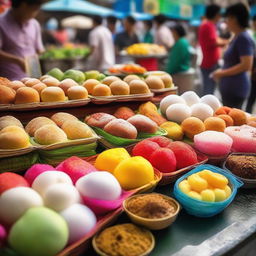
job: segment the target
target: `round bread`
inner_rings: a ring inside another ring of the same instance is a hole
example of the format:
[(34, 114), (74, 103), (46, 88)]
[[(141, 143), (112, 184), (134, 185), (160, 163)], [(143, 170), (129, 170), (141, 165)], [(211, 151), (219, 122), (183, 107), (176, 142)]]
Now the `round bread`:
[(137, 137), (137, 129), (131, 124), (125, 120), (121, 119), (115, 119), (111, 121), (104, 127), (104, 131), (105, 131), (112, 135), (119, 137), (130, 139), (136, 139)]
[(31, 87), (40, 82), (40, 80), (35, 78), (29, 78), (31, 79), (27, 79), (26, 82), (24, 79), (25, 82), (22, 81), (27, 87)]
[(45, 125), (37, 130), (35, 133), (34, 137), (36, 142), (42, 145), (47, 145), (64, 142), (67, 141), (67, 136), (64, 131), (54, 124), (48, 124), (50, 125)]
[(161, 78), (157, 76), (151, 75), (152, 76), (148, 76), (145, 81), (150, 89), (161, 89), (165, 88), (164, 82), (163, 82)]
[(57, 87), (48, 87), (44, 89), (43, 89), (41, 93), (41, 98), (42, 102), (61, 102), (66, 100), (65, 94), (63, 90), (61, 88)]
[(46, 117), (38, 117), (33, 119), (26, 125), (25, 130), (30, 136), (34, 137), (34, 135), (37, 130), (45, 125), (49, 125), (50, 124), (55, 125), (54, 121), (53, 121), (50, 119)]
[(64, 123), (61, 127), (63, 131), (67, 134), (68, 139), (73, 140), (78, 139), (82, 139), (92, 137), (93, 134), (91, 130), (88, 125), (78, 120), (71, 120), (64, 122)]
[(126, 82), (117, 80), (110, 84), (110, 86), (109, 86), (113, 95), (129, 95), (130, 93), (130, 88), (128, 84)]
[(136, 80), (141, 80), (139, 76), (135, 75), (130, 75), (126, 76), (123, 80), (125, 82), (129, 84), (131, 81)]
[(25, 84), (27, 81), (31, 79), (32, 78), (26, 77), (25, 77), (20, 80), (20, 81)]
[(95, 86), (92, 93), (93, 96), (110, 96), (111, 94), (111, 89), (109, 88), (110, 87), (104, 84), (99, 84)]
[(101, 83), (97, 80), (95, 79), (89, 79), (87, 80), (83, 83), (83, 86), (86, 90), (87, 88), (88, 93), (91, 95), (92, 95), (94, 87), (99, 84)]
[(68, 98), (71, 100), (85, 99), (88, 98), (88, 93), (86, 89), (82, 86), (81, 86), (77, 85), (79, 86), (74, 86), (68, 89), (67, 94)]
[(68, 113), (63, 112), (59, 112), (57, 113), (52, 116), (51, 115), (51, 120), (53, 120), (60, 128), (63, 125), (65, 121), (67, 121), (78, 120), (76, 116), (75, 118), (75, 116)]
[(40, 94), (43, 89), (47, 88), (47, 87), (44, 83), (40, 82), (41, 83), (37, 83), (37, 84), (31, 87), (36, 90), (37, 90), (39, 94)]
[(47, 78), (51, 78), (53, 76), (48, 75), (44, 75), (40, 77), (39, 80), (42, 81)]
[(16, 91), (6, 86), (0, 85), (0, 104), (10, 104), (14, 102), (16, 93), (14, 92)]
[(52, 87), (58, 87), (60, 83), (58, 79), (57, 81), (57, 79), (53, 77), (48, 77), (50, 78), (46, 78), (41, 81), (45, 84), (46, 84), (46, 86), (50, 87), (54, 86)]
[(21, 128), (23, 128), (23, 126), (21, 122), (16, 118), (12, 116), (4, 116), (0, 118), (0, 130), (6, 128), (4, 127), (13, 126), (17, 126)]
[(108, 85), (108, 86), (115, 81), (120, 80), (122, 80), (118, 77), (114, 76), (109, 76), (105, 77), (102, 81), (102, 83)]
[(8, 87), (16, 91), (18, 89), (22, 87), (25, 87), (25, 84), (20, 81), (16, 80), (12, 81), (8, 84)]
[(64, 92), (66, 96), (67, 94), (68, 89), (74, 86), (78, 86), (78, 84), (73, 80), (69, 78), (62, 80), (59, 85), (59, 86)]
[(113, 117), (115, 116), (106, 113), (102, 113), (101, 112), (97, 113), (87, 116), (84, 121), (90, 126), (95, 127), (101, 128), (103, 129), (105, 125), (109, 123), (111, 121), (117, 118)]
[(16, 91), (15, 104), (32, 103), (40, 102), (40, 98), (39, 93), (35, 89), (28, 87), (21, 87)]
[(145, 94), (150, 92), (150, 91), (147, 85), (144, 81), (140, 80), (134, 80), (129, 83), (130, 89), (130, 94)]
[(14, 131), (16, 132), (11, 131), (7, 131), (0, 134), (0, 149), (20, 149), (25, 148), (30, 146), (29, 138), (25, 131)]

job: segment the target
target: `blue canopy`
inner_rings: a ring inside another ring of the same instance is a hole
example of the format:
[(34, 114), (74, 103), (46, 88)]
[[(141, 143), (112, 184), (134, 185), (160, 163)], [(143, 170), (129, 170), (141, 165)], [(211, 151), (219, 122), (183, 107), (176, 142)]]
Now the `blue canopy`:
[(131, 16), (135, 18), (137, 20), (150, 20), (154, 17), (150, 14), (145, 13), (133, 12), (115, 12), (115, 14), (114, 14), (116, 17), (121, 19), (127, 17), (127, 16)]
[(69, 12), (85, 14), (92, 15), (97, 15), (104, 16), (113, 15), (115, 14), (113, 10), (100, 6), (94, 4), (86, 1), (78, 0), (54, 0), (56, 1), (51, 1), (47, 3), (42, 6), (42, 10), (47, 11), (54, 11)]

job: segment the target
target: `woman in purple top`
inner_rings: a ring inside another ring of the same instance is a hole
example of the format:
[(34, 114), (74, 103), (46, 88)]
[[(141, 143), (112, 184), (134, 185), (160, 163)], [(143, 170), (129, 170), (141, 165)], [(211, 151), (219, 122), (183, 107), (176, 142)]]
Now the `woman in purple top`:
[(0, 15), (0, 76), (6, 77), (12, 80), (18, 80), (26, 76), (25, 69), (25, 57), (36, 55), (44, 50), (41, 37), (41, 32), (39, 23), (34, 19), (39, 12), (41, 4), (46, 0), (12, 0), (12, 7), (7, 11), (4, 14)]
[(220, 90), (222, 98), (223, 105), (231, 107), (240, 108), (242, 107), (243, 103), (248, 96), (250, 91), (250, 80), (248, 72), (252, 69), (253, 57), (255, 48), (254, 43), (250, 35), (246, 31), (246, 29), (249, 25), (249, 13), (244, 4), (238, 3), (227, 8), (225, 16), (227, 25), (230, 31), (234, 33), (234, 37), (224, 55), (224, 64), (223, 68), (218, 70), (213, 73), (213, 78), (220, 81)]

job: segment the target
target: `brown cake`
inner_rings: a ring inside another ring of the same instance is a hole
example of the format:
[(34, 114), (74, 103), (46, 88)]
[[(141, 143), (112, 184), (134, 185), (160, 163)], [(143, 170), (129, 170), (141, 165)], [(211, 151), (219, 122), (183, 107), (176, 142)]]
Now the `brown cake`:
[(228, 157), (226, 163), (226, 167), (234, 174), (240, 177), (247, 179), (256, 179), (256, 155), (232, 155)]

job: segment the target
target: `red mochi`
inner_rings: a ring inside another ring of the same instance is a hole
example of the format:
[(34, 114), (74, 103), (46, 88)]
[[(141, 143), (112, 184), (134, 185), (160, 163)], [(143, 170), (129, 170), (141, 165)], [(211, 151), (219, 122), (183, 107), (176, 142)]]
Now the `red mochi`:
[(171, 150), (167, 148), (159, 148), (151, 155), (150, 160), (149, 160), (152, 165), (161, 172), (166, 173), (172, 172), (176, 170), (176, 158), (172, 150)]
[(168, 146), (170, 144), (171, 140), (163, 136), (156, 136), (151, 138), (145, 139), (156, 143), (159, 145), (159, 146), (164, 148)]
[(148, 140), (144, 140), (135, 145), (132, 151), (132, 155), (135, 156), (141, 156), (148, 160), (149, 160), (151, 156), (154, 152), (156, 150), (161, 147), (158, 144), (152, 141)]
[(27, 181), (20, 175), (13, 173), (9, 172), (5, 172), (5, 173), (0, 174), (0, 195), (5, 191), (12, 188), (19, 187), (29, 187), (29, 185)]
[(177, 169), (185, 168), (186, 167), (198, 163), (197, 156), (197, 155), (193, 148), (187, 144), (182, 142), (174, 141), (176, 142), (171, 142), (168, 146), (168, 148), (172, 150), (175, 155), (177, 162)]

